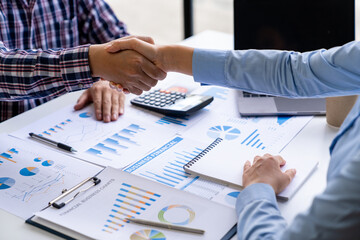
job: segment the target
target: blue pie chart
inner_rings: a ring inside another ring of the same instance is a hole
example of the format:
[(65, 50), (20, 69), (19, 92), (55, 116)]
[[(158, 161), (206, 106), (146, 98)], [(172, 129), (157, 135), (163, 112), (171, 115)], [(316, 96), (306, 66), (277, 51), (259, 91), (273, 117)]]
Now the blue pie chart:
[(210, 137), (215, 139), (216, 138), (220, 137), (226, 140), (233, 140), (239, 137), (240, 133), (241, 133), (240, 130), (234, 127), (230, 126), (215, 126), (210, 128), (209, 127), (207, 134)]
[(0, 190), (2, 190), (10, 188), (15, 184), (15, 180), (11, 178), (5, 177), (1, 178), (0, 179)]
[(39, 171), (39, 169), (35, 167), (27, 167), (22, 169), (21, 169), (19, 173), (23, 176), (32, 176), (36, 175)]
[(84, 118), (88, 118), (92, 117), (92, 113), (90, 112), (84, 112), (80, 114), (79, 113), (79, 117)]
[(42, 165), (46, 167), (51, 166), (54, 164), (54, 161), (50, 160), (47, 160), (43, 162)]
[(42, 158), (40, 157), (38, 157), (33, 160), (36, 162), (41, 162), (42, 160)]

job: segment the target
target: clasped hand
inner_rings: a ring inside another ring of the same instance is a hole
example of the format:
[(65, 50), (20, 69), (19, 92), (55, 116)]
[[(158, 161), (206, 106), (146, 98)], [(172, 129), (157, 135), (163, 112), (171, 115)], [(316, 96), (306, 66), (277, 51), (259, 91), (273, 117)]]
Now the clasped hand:
[[(106, 49), (107, 44), (99, 44), (97, 45), (91, 45), (89, 49), (89, 58), (91, 71), (93, 77), (100, 77), (109, 81), (114, 82), (131, 93), (139, 95), (144, 91), (147, 91), (156, 85), (159, 80), (163, 80), (166, 76), (166, 73), (147, 58), (135, 51), (131, 50), (126, 50), (118, 52), (115, 54), (109, 53)], [(150, 44), (153, 44), (153, 40), (148, 37), (137, 37), (141, 40)], [(131, 39), (135, 37), (125, 37), (125, 39)]]

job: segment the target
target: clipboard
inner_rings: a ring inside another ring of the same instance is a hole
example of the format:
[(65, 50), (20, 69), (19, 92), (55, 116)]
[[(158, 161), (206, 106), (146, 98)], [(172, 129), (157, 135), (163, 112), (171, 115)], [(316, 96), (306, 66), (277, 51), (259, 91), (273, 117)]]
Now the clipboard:
[[(191, 219), (195, 214), (194, 219), (188, 220), (190, 225), (189, 227), (193, 227), (190, 222), (196, 227), (200, 226), (206, 229), (205, 234), (211, 234), (217, 233), (216, 239), (230, 239), (236, 234), (236, 214), (233, 209), (198, 196), (169, 187), (119, 170), (107, 167), (95, 177), (87, 179), (75, 186), (73, 192), (76, 196), (68, 199), (63, 206), (61, 196), (53, 200), (51, 205), (27, 220), (26, 223), (39, 228), (66, 239), (107, 239), (102, 236), (87, 232), (94, 230), (94, 226), (87, 226), (87, 224), (93, 224), (98, 227), (98, 223), (93, 223), (93, 221), (99, 222), (102, 217), (93, 213), (92, 217), (82, 215), (83, 212), (88, 212), (92, 209), (96, 208), (100, 208), (99, 212), (105, 212), (101, 209), (104, 205), (108, 206), (110, 201), (113, 206), (113, 201), (120, 205), (121, 199), (117, 201), (110, 199), (117, 195), (115, 191), (120, 186), (126, 186), (123, 188), (129, 188), (136, 193), (145, 193), (141, 190), (147, 190), (148, 194), (153, 194), (155, 200), (152, 206), (153, 210), (147, 205), (150, 212), (140, 216), (146, 218), (155, 216), (156, 220), (172, 221), (165, 214), (158, 218), (164, 211), (171, 211), (171, 205), (175, 209), (188, 213)], [(128, 239), (131, 232), (142, 231), (150, 228), (163, 234), (169, 239), (213, 239), (206, 235), (198, 237), (197, 234), (185, 233), (166, 229), (156, 228), (129, 223), (123, 229), (128, 228), (127, 233), (123, 235), (116, 235), (118, 239)], [(87, 227), (82, 226), (72, 228), (68, 219), (72, 219), (73, 223), (79, 222)], [(82, 206), (78, 208), (79, 212), (69, 210), (82, 202), (86, 202)], [(178, 206), (172, 205), (173, 201), (185, 204), (183, 206)], [(59, 216), (65, 213), (69, 215), (58, 221)], [(87, 187), (84, 183), (91, 183), (91, 187)], [(57, 208), (54, 202), (62, 207)], [(210, 216), (214, 216), (212, 220), (208, 220)], [(92, 204), (101, 202), (95, 206)], [(85, 188), (80, 191), (80, 187)], [(197, 217), (198, 222), (194, 221)], [(125, 180), (126, 184), (122, 185)], [(97, 179), (101, 179), (100, 183)], [(179, 223), (187, 225), (187, 223)], [(84, 194), (77, 194), (80, 192)], [(68, 225), (62, 223), (69, 223)]]

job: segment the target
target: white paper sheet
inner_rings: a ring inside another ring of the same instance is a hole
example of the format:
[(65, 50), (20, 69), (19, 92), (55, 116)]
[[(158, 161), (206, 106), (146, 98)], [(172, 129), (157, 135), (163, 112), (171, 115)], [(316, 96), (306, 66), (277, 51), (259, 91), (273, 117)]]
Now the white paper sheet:
[(28, 125), (17, 131), (10, 134), (23, 139), (29, 139), (29, 133), (34, 132), (52, 140), (66, 144), (76, 149), (78, 152), (72, 155), (81, 159), (103, 166), (112, 166), (116, 168), (121, 168), (129, 164), (158, 145), (159, 143), (172, 136), (177, 131), (174, 129), (169, 129), (158, 126), (155, 124), (148, 123), (146, 117), (133, 117), (129, 114), (122, 115), (117, 121), (106, 123), (102, 122), (95, 119), (93, 106), (89, 106), (80, 111), (74, 111), (72, 106), (68, 106), (53, 113), (46, 117)]
[(63, 189), (68, 189), (76, 185), (85, 179), (93, 176), (104, 168), (99, 167), (56, 152), (51, 151), (38, 145), (23, 141), (16, 138), (5, 135), (0, 135), (0, 207), (5, 210), (24, 219), (31, 217), (35, 212), (40, 210), (47, 206), (48, 202), (61, 195)]

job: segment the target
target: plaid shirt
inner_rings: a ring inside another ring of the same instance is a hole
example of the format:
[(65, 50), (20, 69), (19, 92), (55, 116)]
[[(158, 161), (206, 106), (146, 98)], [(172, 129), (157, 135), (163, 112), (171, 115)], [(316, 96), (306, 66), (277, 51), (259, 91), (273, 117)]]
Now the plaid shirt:
[(90, 87), (94, 80), (91, 76), (88, 60), (88, 44), (105, 42), (128, 35), (124, 24), (120, 22), (107, 4), (102, 0), (0, 0), (0, 122), (66, 93)]

